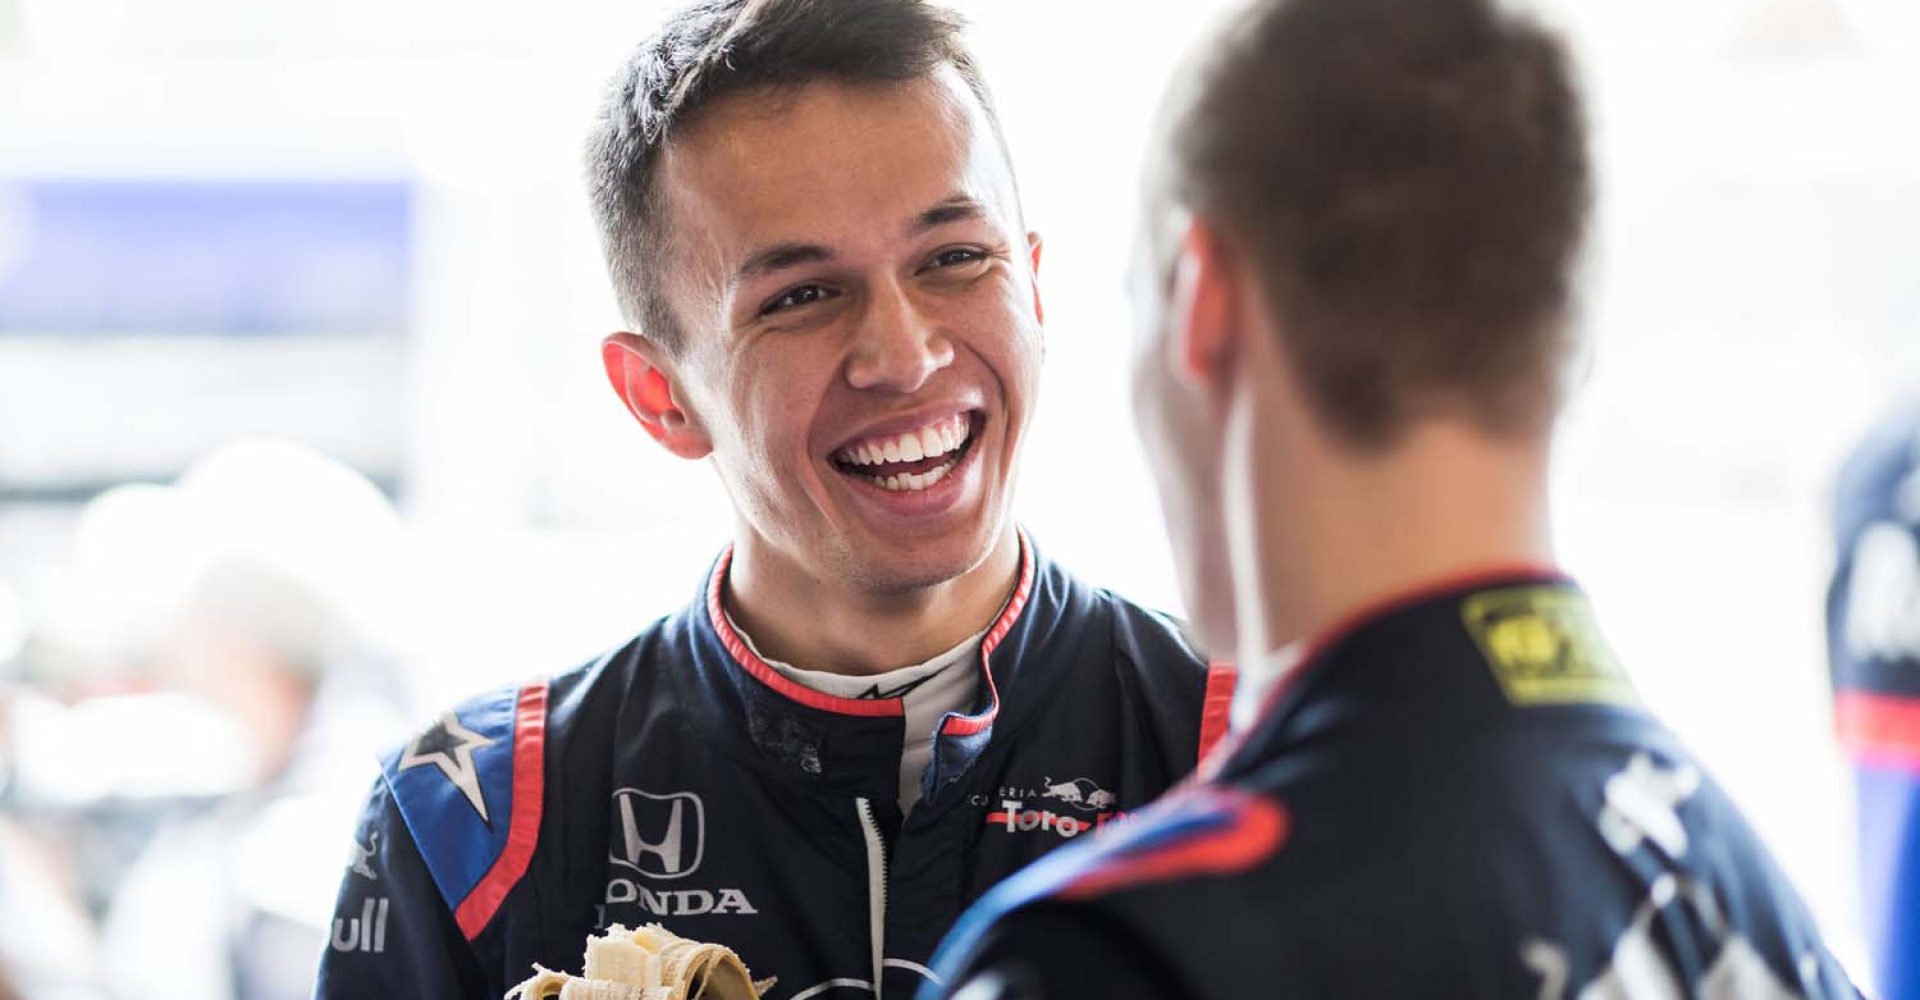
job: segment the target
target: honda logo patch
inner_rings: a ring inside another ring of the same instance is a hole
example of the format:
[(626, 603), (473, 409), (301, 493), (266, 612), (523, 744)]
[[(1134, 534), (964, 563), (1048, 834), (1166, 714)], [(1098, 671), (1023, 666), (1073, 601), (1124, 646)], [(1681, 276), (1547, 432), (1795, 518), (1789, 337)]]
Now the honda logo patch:
[(614, 820), (617, 826), (610, 860), (654, 879), (672, 879), (689, 875), (698, 868), (704, 852), (704, 808), (701, 798), (693, 793), (679, 792), (662, 795), (623, 787), (614, 794)]

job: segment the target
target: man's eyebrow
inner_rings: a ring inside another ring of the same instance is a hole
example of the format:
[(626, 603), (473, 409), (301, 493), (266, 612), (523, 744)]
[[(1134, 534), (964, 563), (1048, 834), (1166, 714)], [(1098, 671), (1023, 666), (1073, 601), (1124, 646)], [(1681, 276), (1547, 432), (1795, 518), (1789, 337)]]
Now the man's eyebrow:
[(916, 236), (947, 223), (983, 218), (986, 214), (984, 206), (971, 197), (964, 195), (954, 195), (921, 213), (907, 228), (908, 236)]
[[(828, 261), (834, 257), (832, 250), (818, 244), (790, 242), (776, 244), (759, 250), (746, 260), (737, 271), (734, 280), (736, 285), (782, 270), (800, 265)], [(907, 226), (907, 234), (913, 236), (952, 222), (983, 218), (987, 212), (981, 203), (967, 195), (954, 195), (924, 211)]]
[(739, 284), (775, 272), (803, 264), (815, 263), (831, 260), (834, 254), (825, 247), (817, 244), (797, 243), (779, 243), (760, 250), (747, 259), (736, 272), (734, 283)]

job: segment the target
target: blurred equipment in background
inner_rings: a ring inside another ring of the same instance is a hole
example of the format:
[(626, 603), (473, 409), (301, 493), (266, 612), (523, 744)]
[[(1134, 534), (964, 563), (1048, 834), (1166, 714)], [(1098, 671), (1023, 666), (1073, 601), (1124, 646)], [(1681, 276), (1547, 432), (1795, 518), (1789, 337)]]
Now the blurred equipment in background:
[(1920, 400), (1913, 400), (1876, 426), (1842, 469), (1836, 496), (1838, 559), (1828, 596), (1828, 626), (1838, 734), (1856, 768), (1860, 881), (1876, 981), (1884, 1000), (1920, 1000)]
[[(258, 439), (230, 445), (193, 464), (174, 486), (130, 485), (102, 493), (83, 512), (67, 571), (28, 646), (29, 677), (41, 692), (23, 691), (7, 711), (12, 773), (4, 801), (28, 829), (68, 831), (31, 869), (68, 875), (75, 908), (99, 917), (101, 959), (71, 966), (104, 970), (108, 997), (195, 1000), (306, 998), (311, 989), (312, 957), (323, 947), (342, 837), (373, 765), (365, 750), (400, 733), (398, 674), (383, 652), (385, 623), (400, 602), (400, 524), (386, 499), (365, 477), (304, 447)], [(44, 946), (0, 925), (0, 953), (24, 970)], [(0, 851), (9, 860), (33, 862), (30, 850)], [(11, 883), (0, 885), (9, 913), (17, 902)]]
[[(405, 349), (412, 243), (412, 188), (405, 180), (267, 180), (152, 178), (8, 178), (0, 174), (0, 429), (32, 428), (0, 435), (0, 501), (17, 506), (0, 517), (0, 539), (32, 550), (31, 523), (19, 520), (18, 505), (75, 503), (116, 484), (174, 478), (190, 461), (241, 435), (269, 435), (307, 443), (384, 481), (397, 477), (403, 460)], [(0, 552), (0, 572), (26, 571), (21, 554)]]

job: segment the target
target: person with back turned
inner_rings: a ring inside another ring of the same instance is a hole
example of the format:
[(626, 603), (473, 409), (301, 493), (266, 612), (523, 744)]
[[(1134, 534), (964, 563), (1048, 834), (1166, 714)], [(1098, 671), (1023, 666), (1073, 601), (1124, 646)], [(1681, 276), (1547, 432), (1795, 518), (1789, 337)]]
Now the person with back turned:
[(1876, 423), (1850, 454), (1836, 482), (1833, 514), (1838, 557), (1827, 595), (1827, 628), (1837, 734), (1853, 768), (1861, 901), (1877, 987), (1882, 1000), (1920, 1000), (1920, 399), (1908, 399)]
[(1800, 901), (1727, 797), (1639, 702), (1578, 584), (1554, 567), (1547, 505), (1550, 442), (1573, 340), (1573, 275), (1591, 189), (1581, 110), (1559, 41), (1529, 21), (1483, 0), (1268, 0), (1245, 7), (1180, 82), (1150, 168), (1142, 265), (1137, 414), (1156, 467), (1187, 596), (1208, 641), (1242, 654), (1230, 735), (1191, 783), (1108, 835), (1048, 857), (989, 894), (943, 946), (926, 998), (1563, 997), (1829, 997), (1855, 994)]

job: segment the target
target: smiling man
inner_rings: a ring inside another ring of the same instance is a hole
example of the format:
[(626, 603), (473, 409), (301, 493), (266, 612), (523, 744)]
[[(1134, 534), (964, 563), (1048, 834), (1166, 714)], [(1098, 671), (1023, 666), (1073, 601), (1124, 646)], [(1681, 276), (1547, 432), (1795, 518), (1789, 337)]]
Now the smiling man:
[(1047, 561), (1012, 522), (1009, 505), (1042, 357), (1038, 237), (1026, 231), (991, 102), (950, 14), (918, 0), (719, 0), (681, 12), (621, 72), (589, 150), (592, 192), (616, 289), (633, 330), (608, 336), (602, 350), (611, 384), (638, 424), (672, 454), (712, 463), (735, 507), (735, 536), (687, 607), (586, 668), (469, 701), (392, 755), (365, 811), (320, 976), (320, 996), (496, 997), (540, 965), (573, 969), (588, 934), (611, 923), (661, 922), (679, 935), (732, 946), (778, 999), (908, 995), (930, 975), (924, 963), (962, 908), (1007, 874), (1161, 794), (1223, 729), (1233, 676), (1197, 658), (1171, 622), (1080, 583)]

